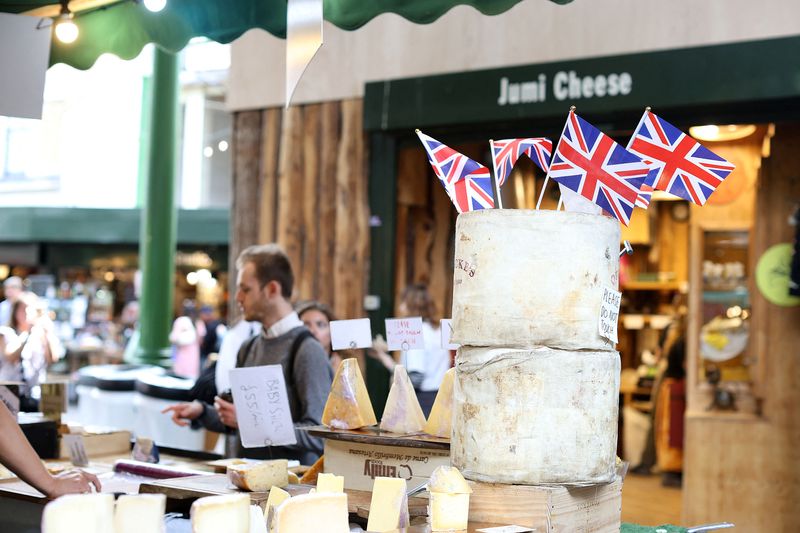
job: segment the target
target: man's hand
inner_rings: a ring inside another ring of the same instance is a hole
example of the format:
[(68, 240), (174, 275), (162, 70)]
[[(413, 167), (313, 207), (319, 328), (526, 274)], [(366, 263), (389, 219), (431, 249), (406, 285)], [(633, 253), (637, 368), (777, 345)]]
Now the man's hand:
[(101, 489), (101, 483), (96, 476), (90, 473), (80, 470), (70, 470), (53, 476), (53, 480), (49, 487), (46, 488), (46, 495), (53, 499), (66, 494), (81, 493), (88, 493), (92, 492), (92, 485), (98, 493)]
[(194, 420), (203, 414), (203, 405), (197, 401), (186, 403), (181, 403), (170, 406), (161, 411), (164, 413), (172, 413), (172, 421), (179, 426), (185, 427), (189, 425), (189, 421)]
[(238, 424), (236, 416), (236, 409), (233, 403), (224, 400), (218, 396), (216, 396), (214, 402), (215, 407), (223, 424), (232, 428), (238, 428)]

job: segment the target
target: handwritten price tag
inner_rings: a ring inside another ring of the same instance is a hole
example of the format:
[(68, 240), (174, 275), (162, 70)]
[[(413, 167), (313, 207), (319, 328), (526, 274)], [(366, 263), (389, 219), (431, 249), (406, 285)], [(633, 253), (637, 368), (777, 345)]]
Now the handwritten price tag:
[(400, 318), (386, 319), (385, 322), (387, 337), (387, 342), (389, 350), (398, 350), (425, 349), (422, 328), (422, 319), (419, 317), (411, 317), (409, 318)]
[(366, 348), (372, 347), (372, 338), (370, 322), (367, 317), (362, 319), (340, 320), (330, 322), (331, 341), (333, 350), (347, 349)]
[(452, 323), (452, 319), (442, 319), (440, 322), (441, 346), (443, 349), (454, 350), (458, 349), (460, 346), (459, 344), (455, 344), (451, 342), (451, 338), (453, 333)]
[(296, 443), (295, 431), (289, 406), (283, 371), (281, 365), (269, 365), (257, 367), (237, 368), (230, 371), (231, 390), (233, 397), (242, 445), (246, 448), (287, 445)]
[(618, 336), (617, 332), (619, 312), (621, 300), (621, 292), (616, 291), (608, 287), (603, 287), (604, 291), (602, 300), (598, 325), (599, 334), (604, 337), (612, 341), (616, 344), (618, 341)]

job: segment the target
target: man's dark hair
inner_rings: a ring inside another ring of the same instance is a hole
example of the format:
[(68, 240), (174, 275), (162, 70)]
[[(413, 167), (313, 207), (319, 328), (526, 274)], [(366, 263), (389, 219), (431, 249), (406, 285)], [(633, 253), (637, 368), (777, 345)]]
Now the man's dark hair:
[(274, 244), (256, 245), (248, 247), (241, 252), (236, 261), (236, 268), (242, 270), (247, 262), (253, 263), (258, 281), (261, 288), (271, 281), (276, 281), (280, 284), (282, 296), (288, 300), (292, 297), (294, 279), (291, 264), (287, 255), (281, 247)]

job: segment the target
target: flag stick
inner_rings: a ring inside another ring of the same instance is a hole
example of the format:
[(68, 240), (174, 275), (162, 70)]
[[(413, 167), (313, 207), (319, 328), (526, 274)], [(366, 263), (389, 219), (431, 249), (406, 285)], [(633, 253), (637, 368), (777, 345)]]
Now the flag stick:
[(556, 210), (561, 210), (563, 202), (563, 199), (560, 195)]
[(497, 170), (496, 163), (494, 148), (494, 143), (493, 139), (490, 139), (490, 150), (491, 154), (494, 177), (494, 182), (496, 186), (496, 193), (497, 203), (496, 208), (502, 209), (503, 207), (502, 202), (501, 187)]
[[(538, 199), (536, 206), (536, 210), (539, 210), (540, 205), (542, 201), (549, 179), (550, 173), (550, 168), (548, 169), (543, 186)], [(552, 154), (550, 167), (552, 167), (553, 159), (558, 150), (569, 120), (569, 115), (566, 123), (565, 123), (564, 128), (555, 149)], [(571, 114), (575, 112), (576, 107), (571, 105), (569, 113)]]

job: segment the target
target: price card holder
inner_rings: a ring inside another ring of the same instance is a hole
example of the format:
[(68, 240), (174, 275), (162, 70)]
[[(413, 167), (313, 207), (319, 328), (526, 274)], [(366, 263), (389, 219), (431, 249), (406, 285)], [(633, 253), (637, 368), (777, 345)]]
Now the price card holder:
[(289, 406), (282, 365), (269, 365), (265, 366), (231, 369), (230, 374), (231, 388), (242, 445), (246, 448), (287, 445), (296, 443), (295, 431)]
[(411, 317), (407, 318), (393, 318), (385, 320), (385, 324), (387, 336), (388, 350), (401, 350), (405, 351), (413, 349), (423, 349), (425, 348), (422, 330), (422, 319), (419, 317)]
[(332, 350), (364, 348), (368, 348), (372, 346), (372, 336), (369, 318), (360, 319), (342, 320), (330, 322)]
[(619, 312), (621, 300), (621, 292), (616, 291), (608, 287), (603, 287), (604, 292), (602, 300), (598, 325), (598, 330), (600, 335), (610, 340), (616, 344), (618, 341), (618, 332), (617, 334)]
[(87, 453), (84, 444), (82, 435), (76, 434), (69, 434), (61, 436), (66, 446), (69, 451), (71, 463), (75, 466), (80, 467), (87, 467), (89, 463)]
[(453, 334), (452, 321), (451, 319), (441, 319), (440, 324), (441, 343), (440, 345), (443, 349), (454, 350), (458, 349), (460, 346), (459, 344), (453, 343), (450, 340)]

